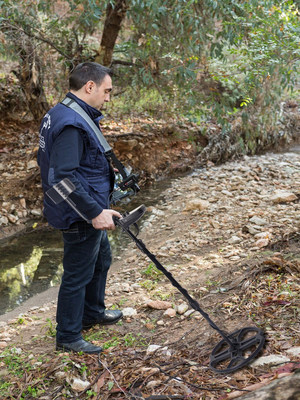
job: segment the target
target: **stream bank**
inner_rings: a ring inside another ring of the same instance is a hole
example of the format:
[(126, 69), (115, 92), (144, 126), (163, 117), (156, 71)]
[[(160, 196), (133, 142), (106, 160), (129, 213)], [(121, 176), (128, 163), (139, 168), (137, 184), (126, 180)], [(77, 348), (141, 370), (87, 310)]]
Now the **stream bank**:
[[(126, 166), (131, 166), (135, 172), (140, 174), (140, 184), (142, 188), (147, 187), (155, 182), (189, 172), (200, 166), (213, 165), (218, 165), (230, 160), (241, 159), (244, 153), (251, 151), (241, 144), (245, 140), (243, 136), (242, 123), (240, 117), (233, 121), (231, 131), (225, 134), (221, 131), (220, 126), (211, 121), (199, 125), (186, 120), (174, 120), (170, 119), (166, 121), (141, 116), (137, 118), (131, 118), (127, 120), (103, 122), (103, 132), (116, 153)], [(3, 119), (0, 123), (0, 170), (2, 178), (0, 182), (0, 241), (31, 228), (37, 221), (40, 227), (46, 223), (41, 220), (42, 214), (42, 196), (39, 169), (36, 161), (38, 138), (38, 125), (32, 121), (20, 122), (13, 120), (7, 121)], [(297, 101), (287, 101), (282, 103), (280, 113), (281, 117), (275, 130), (262, 141), (258, 137), (257, 151), (264, 152), (273, 150), (281, 151), (300, 141), (300, 116)]]

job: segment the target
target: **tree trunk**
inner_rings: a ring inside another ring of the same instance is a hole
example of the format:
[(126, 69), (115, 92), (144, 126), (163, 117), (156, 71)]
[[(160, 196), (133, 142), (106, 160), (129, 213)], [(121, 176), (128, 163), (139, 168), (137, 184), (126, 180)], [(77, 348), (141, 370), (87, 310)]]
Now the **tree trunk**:
[(21, 88), (25, 96), (28, 107), (35, 120), (41, 120), (46, 112), (49, 110), (49, 107), (43, 87), (43, 78), (39, 60), (37, 56), (33, 45), (29, 38), (24, 45), (24, 42), (21, 50), (20, 48), (20, 54), (21, 62), (19, 68), (15, 73), (19, 80)]
[(120, 30), (122, 22), (126, 16), (127, 4), (127, 0), (115, 0), (113, 7), (109, 1), (106, 10), (106, 17), (101, 41), (97, 56), (96, 55), (95, 61), (105, 66), (110, 66), (112, 61), (113, 50)]

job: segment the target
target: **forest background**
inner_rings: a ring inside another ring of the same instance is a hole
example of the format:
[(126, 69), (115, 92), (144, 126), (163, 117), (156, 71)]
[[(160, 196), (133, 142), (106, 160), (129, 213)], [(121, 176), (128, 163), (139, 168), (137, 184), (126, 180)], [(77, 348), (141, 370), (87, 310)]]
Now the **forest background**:
[(285, 131), (284, 107), (296, 108), (299, 91), (297, 84), (299, 61), (299, 1), (260, 0), (226, 1), (204, 0), (59, 0), (55, 1), (43, 0), (2, 0), (0, 22), (0, 52), (2, 59), (0, 110), (2, 119), (21, 117), (22, 121), (32, 118), (37, 124), (52, 105), (61, 100), (67, 89), (67, 75), (77, 63), (85, 61), (96, 61), (113, 68), (115, 89), (112, 104), (107, 111), (115, 117), (130, 118), (141, 114), (156, 119), (174, 119), (178, 125), (183, 121), (197, 127), (190, 135), (190, 141), (198, 152), (214, 147), (212, 161), (218, 162), (243, 154), (254, 154), (264, 149), (287, 143), (295, 133)]

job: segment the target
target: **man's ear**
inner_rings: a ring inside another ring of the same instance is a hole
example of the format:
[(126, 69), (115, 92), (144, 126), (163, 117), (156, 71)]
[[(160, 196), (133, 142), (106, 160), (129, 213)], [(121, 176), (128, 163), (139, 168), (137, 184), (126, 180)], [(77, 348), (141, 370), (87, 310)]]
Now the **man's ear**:
[(86, 93), (91, 93), (93, 88), (95, 84), (94, 82), (90, 80), (91, 81), (88, 81), (85, 85), (85, 89)]

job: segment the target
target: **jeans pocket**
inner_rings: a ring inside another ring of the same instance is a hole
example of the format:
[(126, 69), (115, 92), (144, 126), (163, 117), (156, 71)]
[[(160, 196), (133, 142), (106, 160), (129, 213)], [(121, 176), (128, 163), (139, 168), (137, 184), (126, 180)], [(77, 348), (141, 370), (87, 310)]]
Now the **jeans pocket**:
[(82, 242), (86, 239), (86, 224), (81, 222), (74, 222), (69, 229), (65, 230), (62, 231), (63, 235), (63, 239), (65, 243), (70, 244), (74, 244)]

